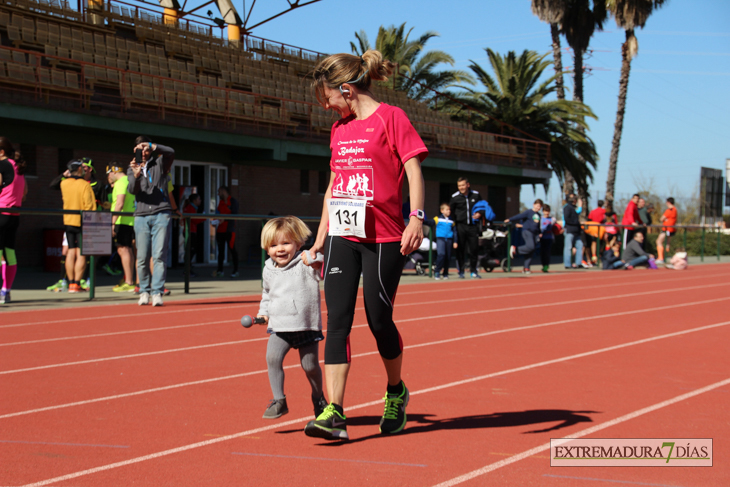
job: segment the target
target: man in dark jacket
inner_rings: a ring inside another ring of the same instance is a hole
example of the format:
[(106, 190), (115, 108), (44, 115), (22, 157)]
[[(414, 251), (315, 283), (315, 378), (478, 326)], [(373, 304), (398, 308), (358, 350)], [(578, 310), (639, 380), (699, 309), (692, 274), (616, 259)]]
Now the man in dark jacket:
[[(175, 151), (171, 148), (154, 143), (146, 136), (138, 136), (135, 142), (135, 151), (142, 150), (142, 160), (139, 164), (133, 159), (128, 170), (128, 191), (136, 197), (136, 204), (134, 226), (137, 250), (137, 268), (140, 284), (140, 294), (139, 305), (149, 305), (151, 294), (153, 306), (163, 306), (162, 298), (165, 288), (167, 254), (169, 250), (168, 245), (168, 230), (172, 209), (168, 187), (170, 177), (169, 172), (174, 161)], [(153, 272), (150, 276), (150, 256), (153, 261)]]
[(465, 177), (460, 177), (457, 181), (457, 185), (458, 191), (452, 195), (449, 205), (451, 209), (452, 218), (456, 223), (457, 239), (459, 245), (456, 251), (459, 278), (464, 278), (465, 266), (465, 251), (468, 253), (472, 278), (482, 278), (479, 274), (477, 265), (478, 249), (478, 222), (472, 218), (472, 209), (476, 203), (482, 199), (479, 193), (470, 189), (469, 181)]
[[(581, 228), (576, 202), (579, 201), (573, 193), (568, 196), (567, 203), (563, 208), (564, 224), (564, 250), (563, 255), (565, 269), (575, 268), (579, 268), (581, 263), (583, 252), (583, 242), (580, 236)], [(573, 262), (572, 250), (574, 245), (576, 250), (574, 264)], [(583, 203), (578, 203), (581, 207)]]

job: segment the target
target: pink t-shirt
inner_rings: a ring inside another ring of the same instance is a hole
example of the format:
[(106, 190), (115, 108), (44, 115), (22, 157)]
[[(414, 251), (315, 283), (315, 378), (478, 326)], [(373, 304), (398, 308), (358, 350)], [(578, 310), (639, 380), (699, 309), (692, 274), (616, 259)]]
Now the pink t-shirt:
[[(15, 176), (13, 182), (4, 189), (0, 195), (0, 208), (14, 207), (21, 207), (25, 185), (25, 179), (24, 175), (18, 175), (16, 165), (14, 160), (8, 158), (8, 162), (10, 162), (15, 170)], [(7, 215), (18, 215), (14, 213), (1, 213)]]
[(405, 228), (402, 212), (402, 190), (404, 174), (404, 163), (416, 156), (421, 162), (428, 156), (428, 150), (403, 110), (383, 103), (371, 116), (363, 120), (356, 120), (353, 115), (337, 121), (332, 127), (330, 148), (332, 152), (330, 167), (334, 174), (332, 197), (366, 200), (365, 238), (345, 237), (351, 240), (370, 243), (380, 243), (400, 241)]

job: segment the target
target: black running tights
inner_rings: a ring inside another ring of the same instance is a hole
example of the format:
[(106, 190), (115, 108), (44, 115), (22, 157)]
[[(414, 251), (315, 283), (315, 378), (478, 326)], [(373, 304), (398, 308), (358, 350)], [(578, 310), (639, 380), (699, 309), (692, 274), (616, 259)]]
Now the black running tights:
[(325, 348), (325, 364), (343, 364), (349, 362), (349, 344), (348, 339), (353, 323), (356, 301), (361, 272), (363, 277), (363, 290), (365, 310), (370, 329), (376, 340), (379, 352), (382, 357), (389, 360), (397, 358), (402, 353), (402, 341), (393, 320), (393, 304), (405, 260), (404, 256), (400, 253), (400, 242), (380, 243), (362, 243), (350, 241), (343, 238), (329, 236), (326, 242), (325, 249), (324, 288), (328, 314)]

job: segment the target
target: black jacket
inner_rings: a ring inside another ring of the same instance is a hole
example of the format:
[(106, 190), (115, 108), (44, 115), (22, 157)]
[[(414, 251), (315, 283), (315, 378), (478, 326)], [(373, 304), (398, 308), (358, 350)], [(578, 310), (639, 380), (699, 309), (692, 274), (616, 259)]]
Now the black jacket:
[(483, 199), (478, 192), (470, 189), (466, 196), (457, 191), (453, 194), (449, 203), (452, 215), (451, 216), (456, 223), (463, 224), (474, 224), (471, 217), (472, 207), (479, 201)]
[(564, 218), (565, 224), (565, 233), (576, 234), (580, 234), (580, 222), (578, 214), (574, 205), (569, 203), (564, 206), (563, 211)]

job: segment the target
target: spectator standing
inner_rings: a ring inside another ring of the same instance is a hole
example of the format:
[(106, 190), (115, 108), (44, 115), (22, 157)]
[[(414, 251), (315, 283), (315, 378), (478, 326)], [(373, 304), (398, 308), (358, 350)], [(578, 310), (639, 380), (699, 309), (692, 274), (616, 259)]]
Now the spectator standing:
[(623, 247), (625, 248), (632, 239), (636, 230), (636, 225), (641, 225), (642, 221), (639, 214), (638, 205), (640, 198), (640, 194), (634, 194), (628, 204), (622, 218), (621, 224), (623, 227)]
[(0, 195), (4, 192), (5, 188), (13, 182), (15, 175), (14, 165), (9, 162), (11, 156), (14, 156), (15, 152), (11, 143), (10, 140), (5, 137), (0, 137)]
[[(162, 296), (165, 291), (166, 267), (165, 263), (169, 249), (167, 236), (172, 209), (168, 192), (169, 172), (174, 161), (175, 153), (173, 149), (159, 144), (153, 144), (148, 137), (140, 136), (136, 138), (134, 151), (142, 150), (142, 161), (139, 165), (133, 159), (127, 172), (129, 192), (135, 195), (136, 203), (134, 226), (137, 249), (137, 271), (140, 283), (140, 292), (139, 305), (149, 305), (151, 295), (153, 306), (163, 306)], [(154, 272), (151, 276), (150, 257), (152, 258)]]
[[(2, 260), (2, 287), (0, 291), (0, 304), (9, 304), (11, 300), (11, 290), (17, 271), (17, 259), (15, 251), (16, 237), (20, 222), (19, 213), (1, 213), (0, 218), (0, 260)], [(12, 145), (8, 139), (0, 136), (0, 164), (6, 163), (12, 167), (12, 174), (3, 179), (8, 183), (0, 192), (0, 208), (21, 207), (28, 191), (25, 179), (25, 164), (19, 152), (14, 152)], [(9, 154), (14, 154), (15, 159), (9, 159)]]
[[(124, 281), (113, 288), (113, 292), (134, 292), (135, 284), (133, 243), (135, 239), (134, 226), (134, 216), (119, 216), (114, 219), (113, 228), (113, 234), (124, 273)], [(135, 196), (128, 191), (129, 182), (128, 177), (120, 166), (113, 163), (107, 169), (107, 175), (109, 183), (112, 187), (112, 211), (133, 213), (135, 209)]]
[(516, 253), (525, 256), (523, 267), (523, 274), (531, 274), (530, 268), (531, 260), (536, 248), (540, 233), (541, 225), (541, 213), (543, 202), (539, 199), (534, 201), (532, 209), (527, 210), (504, 221), (521, 225), (521, 234), (525, 243), (519, 247), (512, 245), (510, 249), (510, 254), (513, 259)]
[[(563, 209), (564, 223), (564, 241), (563, 258), (565, 269), (575, 268), (579, 268), (581, 263), (583, 252), (583, 242), (581, 238), (581, 227), (578, 209), (575, 204), (581, 201), (573, 194), (568, 195), (567, 202)], [(573, 246), (575, 246), (575, 258), (572, 252)], [(580, 207), (582, 210), (582, 203)]]
[(639, 216), (643, 224), (644, 225), (636, 230), (640, 232), (644, 235), (644, 240), (642, 243), (642, 248), (645, 248), (646, 243), (646, 239), (647, 233), (650, 233), (647, 227), (652, 224), (651, 214), (653, 211), (653, 205), (647, 205), (645, 198), (640, 198), (637, 204), (637, 208), (639, 213)]
[(472, 209), (482, 198), (478, 192), (470, 189), (470, 184), (467, 178), (461, 176), (457, 181), (457, 185), (458, 191), (453, 194), (449, 204), (453, 218), (456, 223), (457, 236), (456, 239), (460, 244), (456, 250), (456, 255), (458, 266), (458, 272), (459, 278), (464, 278), (465, 268), (465, 257), (468, 256), (472, 278), (482, 278), (479, 274), (477, 263), (478, 253), (478, 222), (472, 218)]
[[(198, 246), (198, 242), (197, 238), (199, 225), (205, 221), (204, 219), (199, 219), (191, 218), (188, 238), (190, 242), (190, 255), (191, 263), (197, 261)], [(194, 214), (198, 213), (202, 202), (200, 194), (194, 193), (187, 198), (183, 208), (183, 213), (188, 214)], [(194, 272), (191, 271), (190, 277), (197, 277)]]
[[(72, 210), (95, 211), (97, 207), (95, 197), (90, 185), (84, 176), (86, 171), (81, 160), (73, 160), (68, 163), (69, 177), (60, 182), (60, 188), (62, 193), (64, 210)], [(78, 293), (85, 289), (81, 287), (80, 282), (86, 266), (86, 257), (81, 254), (81, 216), (77, 214), (67, 214), (63, 216), (68, 245), (68, 250), (65, 263), (69, 286), (68, 293)]]
[(605, 222), (606, 209), (604, 208), (605, 200), (598, 200), (597, 204), (598, 206), (589, 213), (585, 228), (586, 239), (590, 245), (587, 253), (591, 254), (586, 256), (590, 258), (590, 262), (596, 265), (598, 252), (598, 242), (603, 240), (605, 229), (599, 225)]
[(437, 248), (437, 258), (434, 278), (437, 280), (442, 279), (449, 279), (449, 269), (451, 253), (451, 249), (458, 249), (458, 236), (455, 230), (455, 222), (450, 218), (451, 212), (450, 207), (448, 203), (442, 203), (440, 207), (441, 213), (440, 217), (434, 217)]
[(551, 209), (549, 205), (545, 204), (542, 209), (543, 216), (542, 216), (540, 224), (540, 252), (542, 271), (546, 273), (549, 272), (551, 253), (551, 249), (554, 242), (554, 230), (556, 222), (555, 218), (550, 215)]
[(666, 209), (660, 220), (664, 225), (660, 234), (657, 239), (656, 243), (658, 259), (657, 260), (657, 264), (664, 264), (665, 240), (667, 241), (667, 251), (669, 247), (668, 244), (670, 238), (676, 233), (676, 229), (674, 226), (677, 220), (677, 210), (675, 206), (675, 201), (673, 197), (669, 197), (666, 201)]
[[(217, 226), (216, 235), (216, 243), (218, 251), (218, 264), (217, 271), (213, 274), (215, 278), (224, 276), (223, 267), (225, 256), (225, 249), (228, 248), (233, 267), (232, 278), (238, 277), (238, 255), (235, 246), (235, 220), (221, 220)], [(219, 203), (215, 213), (223, 214), (239, 214), (239, 205), (237, 200), (230, 195), (228, 186), (221, 186), (218, 191), (219, 199)]]

